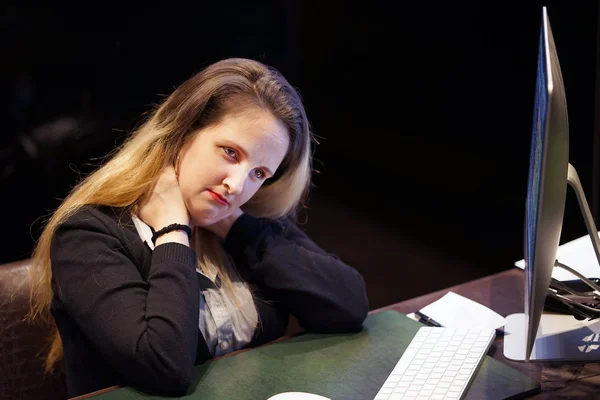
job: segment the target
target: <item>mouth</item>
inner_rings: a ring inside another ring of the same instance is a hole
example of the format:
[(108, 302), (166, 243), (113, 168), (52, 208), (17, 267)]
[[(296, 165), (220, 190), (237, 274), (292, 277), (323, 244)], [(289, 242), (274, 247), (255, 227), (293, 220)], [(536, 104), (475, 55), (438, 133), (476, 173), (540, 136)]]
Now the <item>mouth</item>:
[(219, 194), (210, 190), (207, 190), (215, 201), (224, 206), (226, 206), (229, 204), (227, 200)]

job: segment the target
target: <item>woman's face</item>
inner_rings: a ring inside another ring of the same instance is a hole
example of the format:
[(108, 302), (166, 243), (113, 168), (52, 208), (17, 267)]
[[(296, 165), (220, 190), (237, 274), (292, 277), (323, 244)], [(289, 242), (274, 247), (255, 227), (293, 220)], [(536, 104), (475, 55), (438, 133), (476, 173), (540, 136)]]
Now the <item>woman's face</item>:
[(289, 135), (284, 125), (267, 111), (256, 109), (237, 115), (225, 116), (220, 123), (203, 129), (197, 133), (189, 144), (181, 150), (178, 168), (178, 180), (182, 196), (191, 218), (191, 224), (195, 226), (208, 226), (226, 217), (249, 200), (267, 179), (273, 176), (283, 160), (289, 147)]

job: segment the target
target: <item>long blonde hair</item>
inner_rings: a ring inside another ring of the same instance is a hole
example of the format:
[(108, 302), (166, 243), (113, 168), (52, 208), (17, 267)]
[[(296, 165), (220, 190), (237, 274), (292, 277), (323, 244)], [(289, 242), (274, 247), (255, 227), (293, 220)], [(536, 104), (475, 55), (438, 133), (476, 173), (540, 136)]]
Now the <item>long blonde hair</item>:
[[(51, 345), (46, 361), (46, 370), (51, 371), (63, 355), (61, 339), (50, 313), (52, 297), (50, 247), (53, 235), (59, 225), (85, 205), (98, 204), (124, 208), (134, 214), (141, 202), (151, 191), (164, 167), (175, 162), (179, 150), (200, 130), (218, 122), (226, 115), (246, 106), (267, 110), (286, 126), (290, 139), (289, 149), (275, 177), (263, 186), (243, 207), (244, 211), (257, 217), (274, 218), (293, 217), (310, 189), (312, 160), (310, 127), (299, 94), (278, 71), (257, 61), (247, 59), (231, 58), (214, 63), (193, 76), (182, 84), (149, 114), (145, 122), (118, 148), (113, 151), (107, 162), (75, 186), (46, 223), (32, 254), (30, 273), (31, 284), (29, 320), (44, 320), (51, 328)], [(204, 271), (219, 271), (225, 290), (231, 290), (232, 284), (224, 266), (225, 262), (214, 235), (196, 227), (192, 246), (203, 248), (198, 259), (199, 268)]]

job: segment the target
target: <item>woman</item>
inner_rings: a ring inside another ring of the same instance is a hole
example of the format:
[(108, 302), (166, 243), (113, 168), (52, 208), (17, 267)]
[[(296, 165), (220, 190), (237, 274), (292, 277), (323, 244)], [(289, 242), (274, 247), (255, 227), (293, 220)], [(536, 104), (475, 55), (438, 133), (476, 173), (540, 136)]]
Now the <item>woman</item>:
[(311, 137), (307, 118), (298, 94), (277, 71), (253, 60), (228, 59), (213, 64), (183, 83), (162, 103), (105, 164), (76, 186), (49, 220), (35, 248), (32, 261), (32, 319), (52, 314), (56, 329), (46, 366), (49, 371), (63, 358), (69, 395), (76, 396), (113, 385), (128, 385), (147, 392), (169, 395), (183, 395), (190, 385), (194, 365), (241, 348), (260, 345), (283, 335), (291, 313), (305, 329), (317, 332), (342, 332), (359, 330), (369, 308), (363, 280), (359, 273), (316, 245), (294, 224), (293, 217), (309, 190), (311, 174)]

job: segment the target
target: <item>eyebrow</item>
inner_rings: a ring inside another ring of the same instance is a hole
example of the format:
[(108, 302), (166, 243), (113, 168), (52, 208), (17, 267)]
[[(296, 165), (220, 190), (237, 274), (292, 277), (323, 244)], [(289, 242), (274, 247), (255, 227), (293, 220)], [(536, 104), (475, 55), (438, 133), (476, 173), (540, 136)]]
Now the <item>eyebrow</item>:
[[(229, 140), (225, 139), (222, 141), (224, 142), (226, 146), (231, 147), (237, 148), (247, 159), (248, 157), (248, 153), (246, 149), (245, 149), (240, 145)], [(273, 176), (274, 174), (269, 168), (265, 166), (262, 166), (258, 168), (260, 168), (264, 169), (269, 174), (267, 175)]]

